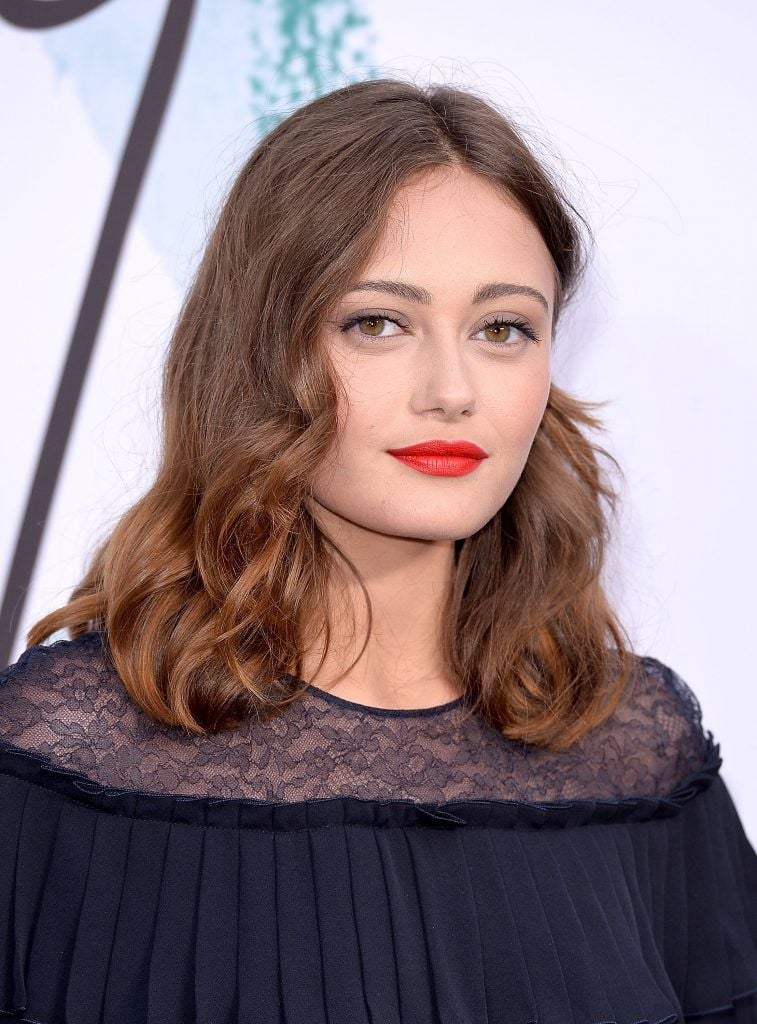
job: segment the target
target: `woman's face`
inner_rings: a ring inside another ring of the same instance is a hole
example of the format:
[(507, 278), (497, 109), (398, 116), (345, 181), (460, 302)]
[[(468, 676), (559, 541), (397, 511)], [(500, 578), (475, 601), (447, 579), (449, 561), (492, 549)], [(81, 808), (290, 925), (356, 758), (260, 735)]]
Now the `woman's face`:
[[(319, 520), (342, 535), (349, 526), (396, 537), (449, 541), (469, 537), (486, 524), (506, 502), (521, 475), (546, 405), (550, 384), (550, 357), (554, 295), (554, 263), (535, 225), (488, 184), (469, 172), (431, 173), (398, 193), (386, 231), (371, 262), (338, 305), (325, 328), (326, 344), (349, 400), (340, 411), (341, 435), (337, 446), (315, 475), (312, 491)], [(388, 452), (432, 440), (473, 442), (487, 454), (477, 462), (403, 461)], [(494, 319), (519, 322), (520, 326), (490, 326)]]

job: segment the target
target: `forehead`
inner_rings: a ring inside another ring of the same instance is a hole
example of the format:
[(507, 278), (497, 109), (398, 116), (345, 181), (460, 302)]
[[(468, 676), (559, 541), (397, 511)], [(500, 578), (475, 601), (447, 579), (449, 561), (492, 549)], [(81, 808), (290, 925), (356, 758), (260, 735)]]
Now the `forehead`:
[(425, 284), (434, 295), (438, 288), (447, 289), (454, 282), (465, 295), (484, 281), (502, 279), (532, 286), (546, 294), (552, 309), (555, 289), (555, 264), (537, 226), (515, 201), (481, 176), (456, 168), (431, 171), (400, 188), (389, 207), (386, 224), (369, 264), (364, 268), (360, 277), (405, 279)]
[(540, 234), (533, 221), (510, 194), (482, 176), (461, 168), (445, 168), (428, 171), (399, 187), (389, 207), (389, 222), (397, 229), (406, 229), (413, 223), (427, 223), (431, 224), (452, 223), (459, 219), (475, 222), (492, 219), (506, 223), (527, 233)]

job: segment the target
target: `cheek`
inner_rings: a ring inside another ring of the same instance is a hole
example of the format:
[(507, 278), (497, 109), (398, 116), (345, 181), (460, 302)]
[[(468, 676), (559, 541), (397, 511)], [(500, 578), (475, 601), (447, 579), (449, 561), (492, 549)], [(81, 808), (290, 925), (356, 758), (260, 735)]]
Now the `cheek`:
[(345, 468), (352, 465), (356, 457), (381, 447), (384, 442), (389, 448), (398, 428), (398, 412), (404, 397), (397, 392), (401, 389), (402, 373), (390, 373), (382, 372), (354, 374), (346, 387), (346, 396), (340, 396), (339, 414), (340, 432), (336, 455)]
[(353, 504), (368, 492), (375, 483), (378, 487), (375, 458), (381, 457), (380, 442), (386, 435), (386, 427), (380, 411), (373, 402), (365, 400), (364, 395), (359, 401), (353, 393), (348, 407), (339, 407), (339, 435), (333, 447), (312, 477), (312, 490), (315, 497), (323, 504), (336, 512), (342, 511), (344, 504)]
[(531, 443), (543, 418), (550, 392), (550, 373), (537, 371), (517, 377), (513, 377), (501, 382), (495, 394), (490, 395), (491, 418), (496, 427), (503, 442), (509, 447), (522, 447)]

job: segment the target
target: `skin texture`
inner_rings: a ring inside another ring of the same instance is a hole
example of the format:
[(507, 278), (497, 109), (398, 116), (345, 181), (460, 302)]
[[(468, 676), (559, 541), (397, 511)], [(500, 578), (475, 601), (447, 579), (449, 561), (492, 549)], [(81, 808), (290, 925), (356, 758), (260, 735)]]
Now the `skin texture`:
[[(547, 402), (550, 385), (555, 266), (537, 228), (525, 214), (482, 179), (465, 170), (436, 169), (397, 192), (387, 229), (359, 280), (387, 279), (419, 285), (431, 292), (433, 302), (427, 306), (383, 292), (349, 291), (343, 296), (324, 329), (325, 343), (348, 397), (340, 406), (341, 440), (314, 477), (309, 507), (321, 528), (353, 562), (365, 580), (375, 614), (367, 649), (356, 666), (339, 679), (359, 650), (367, 628), (364, 595), (348, 576), (336, 575), (330, 585), (335, 604), (332, 645), (322, 670), (314, 675), (322, 650), (312, 651), (303, 659), (303, 678), (348, 700), (385, 709), (433, 707), (459, 696), (456, 686), (446, 678), (440, 654), (439, 612), (454, 563), (454, 541), (477, 533), (507, 501), (523, 470)], [(455, 478), (423, 474), (387, 454), (387, 450), (437, 438), (474, 441), (489, 455), (472, 473)], [(471, 304), (476, 287), (498, 281), (532, 286), (547, 298), (548, 313), (535, 298), (515, 294)], [(514, 328), (484, 326), (494, 316), (524, 319), (541, 339), (535, 344)], [(353, 315), (380, 314), (385, 318), (363, 320), (342, 333), (340, 326)]]

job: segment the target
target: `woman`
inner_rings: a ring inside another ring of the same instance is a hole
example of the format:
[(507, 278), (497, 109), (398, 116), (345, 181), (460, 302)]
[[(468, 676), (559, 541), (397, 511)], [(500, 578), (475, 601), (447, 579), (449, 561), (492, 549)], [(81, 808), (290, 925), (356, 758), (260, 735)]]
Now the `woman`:
[[(285, 1022), (289, 1024), (430, 1024), (757, 1021), (757, 860), (721, 775), (719, 747), (703, 730), (697, 696), (670, 666), (635, 652), (599, 581), (615, 493), (587, 431), (601, 427), (591, 408), (551, 383), (550, 362), (558, 320), (587, 263), (584, 221), (502, 112), (467, 91), (383, 79), (337, 89), (297, 110), (260, 142), (233, 183), (177, 322), (165, 364), (162, 460), (154, 482), (100, 546), (70, 600), (28, 630), (28, 649), (0, 677), (2, 827), (0, 833), (0, 1010), (37, 1022)], [(62, 628), (71, 638), (43, 643)]]

